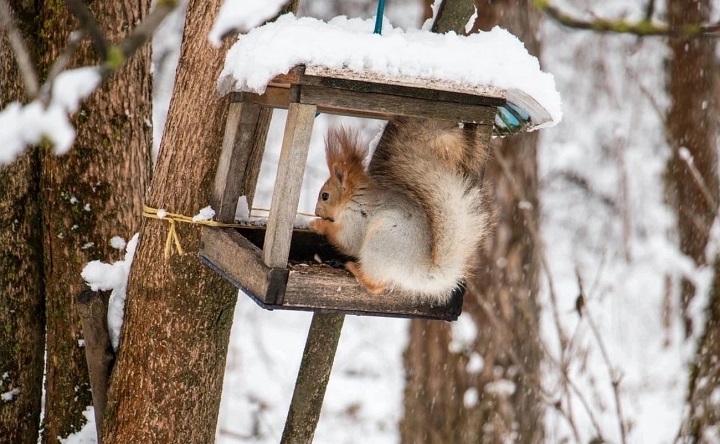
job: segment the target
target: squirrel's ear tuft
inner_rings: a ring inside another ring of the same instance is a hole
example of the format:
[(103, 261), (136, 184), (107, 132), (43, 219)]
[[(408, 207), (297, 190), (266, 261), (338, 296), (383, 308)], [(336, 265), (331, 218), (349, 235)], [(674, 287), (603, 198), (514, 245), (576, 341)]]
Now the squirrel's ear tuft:
[(340, 164), (336, 164), (332, 166), (332, 170), (331, 171), (332, 173), (339, 182), (342, 183), (345, 177), (345, 174)]
[(368, 151), (366, 146), (362, 141), (358, 132), (354, 130), (351, 130), (342, 127), (328, 131), (326, 139), (326, 153), (329, 170), (332, 172), (338, 164), (343, 164), (345, 169), (353, 170), (358, 168), (364, 171), (364, 164)]

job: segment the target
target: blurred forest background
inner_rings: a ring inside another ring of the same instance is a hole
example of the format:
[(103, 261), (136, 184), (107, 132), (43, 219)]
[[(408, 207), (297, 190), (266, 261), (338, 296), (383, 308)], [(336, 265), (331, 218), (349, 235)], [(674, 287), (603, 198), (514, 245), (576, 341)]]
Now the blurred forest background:
[[(554, 77), (563, 101), (564, 120), (555, 128), (493, 141), (493, 155), (484, 177), (501, 215), (496, 233), (478, 257), (461, 316), (457, 323), (347, 317), (314, 442), (320, 443), (635, 442), (720, 442), (720, 231), (717, 224), (720, 75), (717, 36), (686, 37), (640, 36), (623, 24), (652, 19), (674, 28), (720, 22), (720, 7), (709, 0), (576, 0), (556, 3), (574, 26), (561, 26), (546, 1), (476, 0), (477, 15), (469, 33), (502, 26), (518, 36)], [(143, 201), (193, 215), (206, 204), (224, 120), (221, 101), (214, 99), (214, 80), (225, 53), (210, 48), (205, 39), (219, 3), (190, 1), (168, 18), (145, 48), (84, 104), (74, 121), (79, 134), (71, 154), (58, 158), (41, 146), (0, 171), (0, 318), (0, 393), (19, 392), (0, 403), (0, 442), (20, 443), (57, 442), (85, 428), (91, 401), (80, 327), (72, 299), (82, 287), (81, 268), (88, 260), (123, 258), (107, 241), (116, 234), (128, 239), (140, 229)], [(151, 250), (164, 242), (165, 227), (147, 224), (130, 286), (126, 330), (109, 395), (111, 403), (104, 420), (106, 442), (140, 442), (149, 437), (165, 442), (279, 443), (310, 317), (308, 313), (264, 312), (243, 294), (238, 297), (191, 256), (161, 264)], [(43, 78), (76, 25), (71, 14), (59, 3), (9, 1)], [(322, 139), (327, 128), (340, 124), (358, 126), (370, 141), (382, 128), (382, 122), (318, 116), (299, 210), (312, 212), (317, 191), (326, 177)], [(117, 41), (148, 12), (149, 1), (89, 4), (109, 40)], [(300, 1), (298, 14), (326, 19), (339, 15), (374, 17), (377, 0)], [(285, 114), (277, 111), (272, 120), (255, 206), (268, 207)], [(0, 104), (28, 100), (5, 33), (1, 37)], [(396, 26), (416, 28), (432, 15), (430, 1), (387, 1), (386, 17)], [(216, 322), (220, 334), (187, 322), (187, 317), (203, 318), (233, 309)], [(93, 64), (96, 56), (89, 47), (81, 46), (70, 66)], [(606, 18), (610, 32), (577, 29)], [(179, 192), (176, 183), (198, 183), (197, 189)], [(182, 229), (182, 239), (195, 239), (193, 228)], [(194, 152), (183, 156), (176, 146), (191, 146)], [(212, 367), (211, 376), (196, 366)]]

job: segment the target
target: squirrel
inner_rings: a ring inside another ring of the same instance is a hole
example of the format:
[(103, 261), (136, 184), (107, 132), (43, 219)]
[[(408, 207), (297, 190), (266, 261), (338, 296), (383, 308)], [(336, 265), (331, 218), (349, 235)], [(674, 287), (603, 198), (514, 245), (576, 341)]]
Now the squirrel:
[(494, 219), (480, 182), (488, 150), (484, 143), (476, 142), (473, 132), (462, 129), (455, 122), (416, 118), (397, 118), (390, 120), (366, 169), (365, 163), (369, 151), (357, 132), (342, 128), (329, 131), (326, 141), (326, 155), (330, 176), (319, 192), (315, 214), (320, 217), (309, 224), (311, 230), (326, 237), (342, 253), (357, 259), (344, 265), (370, 293), (379, 294), (388, 291), (398, 291), (433, 302), (446, 303), (452, 292), (468, 274), (471, 259), (491, 229)]

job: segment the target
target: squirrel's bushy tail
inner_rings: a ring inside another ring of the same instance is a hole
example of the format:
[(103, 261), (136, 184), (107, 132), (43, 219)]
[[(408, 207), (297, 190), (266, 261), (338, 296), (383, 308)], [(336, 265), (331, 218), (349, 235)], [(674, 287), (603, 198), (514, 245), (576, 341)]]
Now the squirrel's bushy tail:
[(426, 265), (430, 285), (426, 285), (425, 297), (440, 300), (450, 296), (450, 290), (461, 279), (467, 275), (471, 260), (491, 229), (494, 217), (484, 192), (478, 185), (476, 178), (484, 164), (488, 148), (474, 139), (472, 134), (459, 128), (456, 123), (425, 119), (404, 119), (390, 121), (369, 165), (369, 173), (379, 184), (396, 190), (421, 205), (428, 218), (429, 230), (431, 234), (431, 259)]

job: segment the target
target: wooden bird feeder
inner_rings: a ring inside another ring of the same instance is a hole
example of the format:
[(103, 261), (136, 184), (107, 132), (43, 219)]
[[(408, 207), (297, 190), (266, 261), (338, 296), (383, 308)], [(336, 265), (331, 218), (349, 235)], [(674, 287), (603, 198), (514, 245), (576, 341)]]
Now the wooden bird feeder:
[[(382, 316), (455, 320), (461, 312), (463, 291), (454, 291), (446, 304), (438, 305), (392, 294), (371, 295), (362, 288), (351, 274), (342, 268), (343, 259), (323, 238), (309, 231), (293, 228), (314, 119), (317, 113), (325, 113), (383, 119), (399, 116), (427, 117), (476, 124), (487, 142), (493, 133), (504, 135), (540, 125), (550, 120), (550, 114), (532, 98), (519, 90), (505, 90), (492, 87), (469, 87), (446, 81), (417, 80), (413, 78), (363, 74), (346, 70), (298, 66), (285, 75), (275, 76), (262, 95), (235, 90), (227, 95), (230, 105), (211, 204), (219, 222), (233, 223), (239, 196), (254, 194), (268, 128), (269, 110), (276, 108), (288, 109), (288, 113), (267, 227), (218, 228), (203, 227), (200, 250), (200, 258), (218, 273), (248, 294), (263, 308), (303, 310)], [(314, 263), (313, 258), (317, 254), (325, 264)]]

